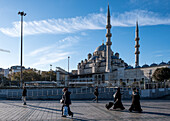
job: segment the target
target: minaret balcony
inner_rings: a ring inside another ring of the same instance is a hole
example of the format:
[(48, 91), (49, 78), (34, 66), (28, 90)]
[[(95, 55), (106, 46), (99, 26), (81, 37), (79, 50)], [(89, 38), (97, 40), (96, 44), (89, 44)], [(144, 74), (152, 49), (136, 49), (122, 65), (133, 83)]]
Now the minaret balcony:
[(135, 54), (140, 54), (140, 51), (136, 51), (138, 52), (135, 52)]
[(106, 44), (107, 45), (112, 45), (112, 42), (111, 41), (107, 41)]
[(135, 48), (139, 48), (141, 46), (139, 45), (135, 45)]
[(112, 28), (111, 27), (110, 23), (109, 25), (106, 25), (106, 29)]
[(139, 38), (135, 38), (135, 41), (139, 41), (141, 39)]
[(113, 35), (111, 33), (107, 33), (106, 36), (107, 37), (111, 37)]

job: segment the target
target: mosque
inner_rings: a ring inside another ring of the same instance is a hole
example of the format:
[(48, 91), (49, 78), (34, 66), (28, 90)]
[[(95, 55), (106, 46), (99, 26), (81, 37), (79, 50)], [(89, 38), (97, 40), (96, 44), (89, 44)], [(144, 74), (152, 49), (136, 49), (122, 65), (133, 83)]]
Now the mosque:
[[(135, 66), (134, 68), (126, 63), (126, 62), (119, 57), (119, 53), (114, 53), (111, 48), (112, 43), (111, 40), (112, 35), (111, 32), (110, 13), (109, 6), (108, 4), (107, 19), (107, 23), (106, 27), (107, 31), (106, 35), (107, 41), (95, 49), (95, 50), (92, 54), (90, 53), (88, 54), (87, 59), (81, 61), (77, 66), (77, 70), (72, 70), (71, 74), (67, 72), (60, 68), (58, 68), (57, 73), (57, 80), (58, 84), (62, 84), (59, 82), (64, 81), (65, 85), (73, 86), (119, 86), (122, 84), (127, 85), (125, 86), (130, 85), (134, 83), (143, 82), (148, 82), (155, 81), (152, 79), (152, 75), (157, 68), (161, 68), (166, 67), (170, 68), (170, 61), (167, 63), (163, 62), (159, 64), (155, 64), (155, 63), (151, 64), (150, 66), (146, 64), (141, 67), (139, 65), (139, 53), (140, 55), (139, 46), (140, 48), (139, 42), (140, 38), (139, 37), (139, 33), (138, 22), (136, 22), (136, 27), (135, 48)], [(63, 79), (63, 75), (65, 75), (64, 77)]]

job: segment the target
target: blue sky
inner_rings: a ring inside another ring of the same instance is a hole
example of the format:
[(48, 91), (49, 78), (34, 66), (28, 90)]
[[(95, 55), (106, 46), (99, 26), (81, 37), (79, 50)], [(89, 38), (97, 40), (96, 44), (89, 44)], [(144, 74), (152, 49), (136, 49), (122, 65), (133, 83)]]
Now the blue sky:
[(19, 10), (28, 13), (24, 18), (24, 52), (23, 65), (26, 67), (36, 68), (42, 70), (49, 70), (51, 63), (54, 71), (57, 66), (67, 70), (67, 57), (70, 56), (70, 69), (76, 69), (79, 62), (87, 58), (87, 53), (93, 53), (96, 48), (102, 44), (102, 40), (107, 41), (105, 36), (106, 32), (105, 26), (106, 24), (106, 15), (108, 2), (109, 2), (111, 14), (112, 23), (112, 50), (119, 53), (121, 58), (130, 65), (134, 65), (135, 59), (134, 49), (135, 43), (135, 24), (137, 19), (139, 23), (140, 51), (140, 65), (155, 63), (166, 62), (170, 61), (170, 0), (95, 0), (23, 0), (0, 0), (0, 49), (10, 50), (10, 53), (2, 52), (0, 50), (0, 67), (5, 68), (16, 65), (20, 65), (20, 16), (17, 14)]

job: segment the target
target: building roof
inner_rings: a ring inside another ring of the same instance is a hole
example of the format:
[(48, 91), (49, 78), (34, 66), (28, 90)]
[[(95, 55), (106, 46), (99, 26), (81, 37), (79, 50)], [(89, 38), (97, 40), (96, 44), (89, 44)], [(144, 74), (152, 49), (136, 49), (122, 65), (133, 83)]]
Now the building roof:
[(103, 44), (101, 45), (95, 49), (95, 53), (97, 51), (106, 51), (106, 45)]
[(120, 59), (118, 57), (113, 55), (113, 56), (110, 57), (113, 59)]

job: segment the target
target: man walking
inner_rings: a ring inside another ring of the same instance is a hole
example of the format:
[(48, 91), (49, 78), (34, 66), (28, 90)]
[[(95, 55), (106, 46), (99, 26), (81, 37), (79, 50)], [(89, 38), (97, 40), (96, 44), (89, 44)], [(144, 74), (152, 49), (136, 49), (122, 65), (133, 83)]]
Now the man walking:
[(23, 105), (26, 105), (26, 101), (27, 91), (25, 86), (23, 86), (22, 99), (24, 103)]
[(98, 94), (99, 96), (98, 89), (98, 88), (97, 85), (94, 91), (95, 99), (93, 99), (93, 103), (95, 100), (98, 104)]

